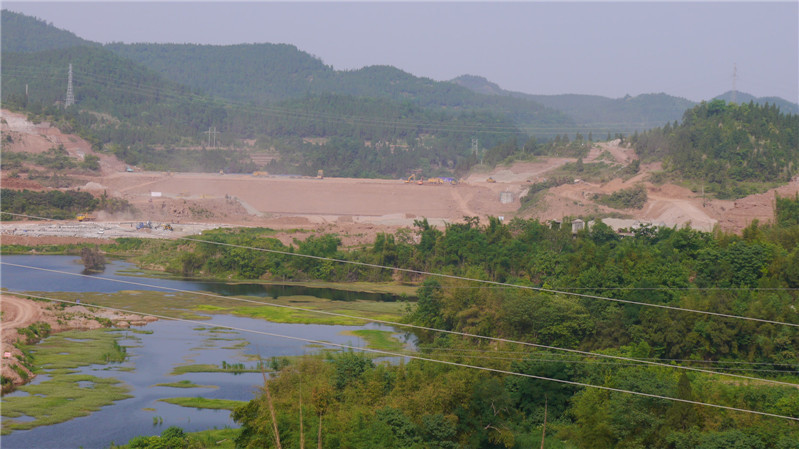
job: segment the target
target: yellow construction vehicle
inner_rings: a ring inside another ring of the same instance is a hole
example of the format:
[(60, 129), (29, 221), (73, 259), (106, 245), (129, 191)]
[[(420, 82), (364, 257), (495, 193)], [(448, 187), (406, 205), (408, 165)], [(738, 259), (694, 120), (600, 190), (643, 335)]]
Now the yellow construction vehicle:
[(489, 177), (486, 181), (488, 183), (496, 183), (496, 182), (493, 177)]
[(96, 218), (86, 213), (78, 213), (76, 217), (77, 221), (81, 222), (88, 221), (92, 221)]
[(164, 224), (163, 228), (164, 230), (173, 231), (173, 226), (172, 228), (171, 224)]
[(404, 183), (409, 183), (414, 180), (416, 179), (416, 174), (413, 174), (409, 176), (408, 179), (405, 180)]

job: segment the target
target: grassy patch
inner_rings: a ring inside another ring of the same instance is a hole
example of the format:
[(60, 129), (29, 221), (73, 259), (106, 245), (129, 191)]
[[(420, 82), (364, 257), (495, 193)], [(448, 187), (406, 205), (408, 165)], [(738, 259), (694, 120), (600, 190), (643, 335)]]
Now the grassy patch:
[(172, 370), (171, 375), (179, 375), (189, 373), (230, 373), (234, 374), (245, 373), (260, 373), (261, 369), (257, 367), (245, 367), (233, 365), (196, 364), (192, 364), (188, 365), (183, 365), (177, 366)]
[[(284, 305), (323, 312), (329, 312), (365, 318), (364, 319), (334, 316), (302, 310), (298, 310), (267, 305), (262, 306), (256, 305), (232, 307), (224, 311), (237, 315), (268, 320), (274, 322), (297, 324), (354, 325), (363, 325), (370, 319), (389, 321), (398, 321), (402, 316), (406, 302), (387, 302), (360, 300), (343, 302), (309, 296), (285, 296), (275, 299), (259, 299), (258, 301), (280, 305)], [(203, 305), (202, 309), (214, 313), (209, 307)]]
[(238, 334), (238, 332), (225, 328), (218, 327), (214, 327), (206, 330), (210, 333), (219, 334)]
[(250, 344), (247, 340), (243, 340), (238, 343), (229, 346), (225, 346), (220, 349), (238, 350), (246, 347)]
[(71, 370), (83, 366), (94, 364), (102, 364), (125, 361), (126, 353), (125, 348), (120, 346), (117, 342), (117, 338), (112, 331), (104, 330), (90, 331), (70, 331), (57, 334), (44, 341), (40, 345), (26, 347), (34, 354), (37, 370)]
[[(131, 397), (128, 388), (115, 379), (105, 379), (87, 375), (60, 375), (36, 385), (26, 385), (18, 389), (27, 392), (28, 396), (4, 398), (2, 410), (3, 420), (2, 435), (7, 434), (15, 430), (25, 430), (40, 426), (56, 424), (75, 418), (88, 415), (104, 406), (110, 405), (115, 401)], [(16, 421), (12, 418), (22, 416), (34, 417), (29, 421)]]
[[(122, 361), (125, 357), (125, 349), (118, 345), (116, 333), (103, 330), (85, 332), (75, 331), (65, 332), (49, 338), (35, 346), (24, 347), (24, 351), (29, 351), (33, 356), (35, 371), (51, 377), (38, 384), (21, 386), (19, 390), (27, 392), (28, 396), (6, 397), (2, 399), (2, 413), (3, 419), (2, 434), (7, 434), (15, 430), (23, 430), (45, 425), (50, 425), (87, 415), (115, 401), (131, 397), (128, 393), (129, 389), (116, 379), (110, 378), (106, 379), (88, 375), (74, 374), (75, 369), (82, 366)], [(25, 421), (18, 421), (13, 418), (25, 417)]]
[(214, 312), (226, 311), (230, 309), (227, 307), (223, 307), (205, 304), (202, 304), (195, 307), (197, 310), (213, 312)]
[(618, 176), (622, 167), (601, 161), (598, 162), (584, 163), (581, 168), (579, 163), (568, 163), (549, 173), (549, 177), (562, 177), (567, 176), (593, 182), (606, 182)]
[(225, 409), (231, 411), (240, 406), (247, 404), (247, 402), (243, 401), (219, 399), (208, 399), (200, 397), (177, 397), (175, 398), (169, 398), (159, 399), (159, 401), (190, 408), (207, 409)]
[(169, 387), (178, 388), (218, 388), (217, 386), (211, 385), (202, 385), (196, 384), (189, 380), (182, 380), (182, 381), (170, 383), (161, 383), (154, 385), (157, 386)]
[(259, 318), (274, 322), (297, 324), (316, 324), (339, 325), (359, 325), (364, 324), (363, 320), (344, 317), (331, 316), (309, 312), (269, 306), (253, 306), (251, 307), (240, 307), (233, 310), (233, 314), (254, 318)]
[[(356, 318), (351, 318), (328, 316), (311, 312), (257, 305), (251, 302), (246, 305), (235, 297), (212, 297), (199, 294), (150, 291), (122, 291), (115, 293), (73, 293), (69, 292), (47, 293), (53, 298), (71, 300), (80, 299), (84, 305), (93, 304), (124, 309), (145, 314), (153, 314), (187, 319), (204, 320), (209, 318), (199, 313), (225, 313), (264, 319), (275, 322), (313, 324), (361, 325), (367, 321)], [(407, 303), (402, 301), (386, 302), (364, 300), (346, 301), (338, 301), (310, 296), (284, 296), (274, 299), (247, 297), (248, 301), (300, 307), (305, 309), (335, 312), (370, 319), (379, 319), (389, 321), (397, 321), (402, 317)]]
[(394, 337), (393, 332), (389, 331), (365, 329), (359, 329), (361, 330), (347, 331), (342, 332), (342, 334), (354, 336), (362, 338), (366, 340), (368, 348), (387, 351), (397, 351), (403, 349), (404, 345), (401, 341)]

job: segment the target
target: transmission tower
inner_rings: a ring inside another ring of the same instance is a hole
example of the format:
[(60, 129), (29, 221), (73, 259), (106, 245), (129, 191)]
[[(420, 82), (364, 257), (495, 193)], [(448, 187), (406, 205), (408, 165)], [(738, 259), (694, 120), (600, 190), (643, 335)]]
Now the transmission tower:
[(732, 78), (732, 103), (737, 103), (737, 63), (734, 63), (733, 73)]
[(213, 137), (213, 146), (215, 149), (216, 145), (216, 135), (219, 134), (215, 127), (211, 128), (210, 126), (208, 130), (209, 131), (207, 131), (203, 133), (208, 134), (208, 147), (212, 147), (212, 135)]
[(476, 138), (472, 138), (471, 141), (472, 147), (472, 151), (475, 156), (480, 156), (480, 164), (482, 164), (483, 163), (482, 156), (479, 152), (479, 140)]
[(73, 84), (72, 65), (70, 62), (69, 66), (68, 79), (68, 83), (66, 96), (65, 103), (65, 108), (74, 105), (75, 101), (73, 90)]

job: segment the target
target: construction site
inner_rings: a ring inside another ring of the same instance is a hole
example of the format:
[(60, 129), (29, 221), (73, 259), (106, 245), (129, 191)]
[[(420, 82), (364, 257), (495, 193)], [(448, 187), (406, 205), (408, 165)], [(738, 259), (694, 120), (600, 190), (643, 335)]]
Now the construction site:
[[(71, 189), (127, 200), (136, 212), (110, 214), (102, 212), (55, 223), (46, 221), (6, 222), (1, 226), (4, 243), (18, 243), (31, 238), (84, 239), (108, 239), (131, 236), (165, 238), (194, 234), (219, 226), (261, 226), (287, 231), (301, 230), (339, 233), (345, 244), (370, 243), (377, 233), (413, 226), (414, 221), (424, 218), (437, 227), (460, 221), (465, 217), (535, 218), (544, 221), (591, 215), (616, 217), (619, 228), (642, 223), (673, 227), (689, 226), (709, 232), (716, 226), (723, 230), (739, 232), (753, 220), (768, 222), (774, 217), (774, 195), (789, 196), (799, 192), (799, 179), (768, 192), (732, 201), (709, 199), (685, 187), (669, 184), (655, 185), (649, 181), (649, 174), (660, 169), (659, 164), (641, 164), (640, 172), (631, 178), (616, 177), (605, 182), (590, 182), (576, 179), (548, 189), (533, 208), (522, 209), (522, 199), (532, 184), (546, 180), (556, 170), (577, 159), (549, 157), (494, 168), (480, 167), (462, 178), (424, 178), (414, 175), (400, 179), (356, 179), (325, 176), (323, 171), (308, 177), (260, 172), (242, 174), (149, 172), (128, 166), (111, 155), (93, 152), (90, 144), (77, 136), (63, 133), (46, 123), (32, 124), (22, 115), (3, 110), (2, 133), (11, 137), (3, 151), (40, 153), (58, 145), (63, 146), (72, 158), (81, 160), (90, 154), (99, 157), (100, 169), (97, 173), (76, 176), (81, 184)], [(613, 193), (637, 184), (647, 187), (648, 200), (642, 209), (615, 210), (592, 201), (597, 195)], [(584, 162), (589, 163), (601, 159), (621, 168), (637, 159), (635, 152), (615, 141), (594, 144)], [(36, 182), (2, 170), (2, 188), (37, 190), (47, 190)], [(287, 241), (299, 237), (294, 233), (278, 237)]]

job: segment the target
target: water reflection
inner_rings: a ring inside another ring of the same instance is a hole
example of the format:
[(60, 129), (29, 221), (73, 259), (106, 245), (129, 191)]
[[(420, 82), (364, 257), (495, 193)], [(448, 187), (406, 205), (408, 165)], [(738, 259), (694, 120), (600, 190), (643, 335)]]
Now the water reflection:
[[(112, 293), (122, 290), (157, 290), (164, 287), (174, 289), (193, 291), (205, 291), (226, 296), (234, 295), (241, 296), (271, 297), (305, 295), (334, 300), (349, 301), (360, 299), (379, 301), (393, 301), (413, 299), (414, 298), (385, 293), (359, 292), (326, 288), (284, 285), (215, 282), (171, 279), (141, 276), (127, 276), (122, 274), (136, 269), (135, 265), (128, 262), (116, 260), (108, 262), (104, 273), (92, 273), (86, 276), (73, 276), (19, 267), (7, 264), (33, 266), (49, 270), (60, 271), (76, 274), (82, 274), (83, 266), (79, 257), (72, 256), (22, 255), (2, 256), (0, 268), (2, 275), (2, 286), (11, 290), (50, 292), (58, 291), (69, 292), (89, 292)], [(138, 283), (150, 284), (154, 287), (134, 285)]]

